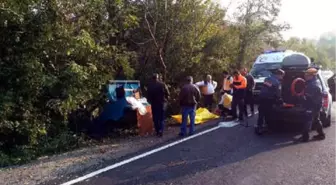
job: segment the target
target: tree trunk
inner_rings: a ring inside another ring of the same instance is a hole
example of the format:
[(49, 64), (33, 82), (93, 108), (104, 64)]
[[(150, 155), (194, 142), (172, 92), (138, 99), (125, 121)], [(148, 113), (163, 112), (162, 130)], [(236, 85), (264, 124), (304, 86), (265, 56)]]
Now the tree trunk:
[(162, 75), (162, 80), (165, 81), (167, 76), (167, 70), (165, 62), (163, 58), (163, 49), (161, 48), (159, 48), (158, 53), (159, 60), (161, 64), (163, 74)]
[(244, 62), (244, 58), (246, 49), (247, 46), (245, 42), (243, 41), (240, 47), (239, 52), (237, 58), (237, 62), (236, 60), (237, 64), (237, 69), (241, 69), (239, 68), (243, 67)]

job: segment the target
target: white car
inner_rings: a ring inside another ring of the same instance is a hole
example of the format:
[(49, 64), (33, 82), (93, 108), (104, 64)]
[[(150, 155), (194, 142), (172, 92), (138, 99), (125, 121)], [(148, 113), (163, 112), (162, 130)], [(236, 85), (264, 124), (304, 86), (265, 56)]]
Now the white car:
[(250, 73), (254, 78), (256, 84), (254, 89), (253, 92), (255, 96), (258, 96), (261, 88), (265, 79), (266, 78), (270, 76), (271, 74), (270, 70), (278, 68), (281, 68), (281, 65), (283, 58), (296, 52), (289, 50), (284, 50), (280, 51), (274, 50), (276, 51), (269, 51), (262, 54), (258, 56), (250, 72)]

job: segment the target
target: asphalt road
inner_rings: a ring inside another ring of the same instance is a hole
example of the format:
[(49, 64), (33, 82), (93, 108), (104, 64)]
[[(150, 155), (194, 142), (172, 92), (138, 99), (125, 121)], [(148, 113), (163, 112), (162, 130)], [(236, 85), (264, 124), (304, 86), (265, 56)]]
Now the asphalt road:
[[(333, 123), (331, 127), (325, 129), (327, 136), (326, 140), (322, 141), (312, 141), (308, 143), (303, 143), (295, 142), (295, 138), (297, 134), (289, 132), (275, 133), (270, 133), (261, 137), (255, 135), (253, 131), (253, 127), (246, 128), (239, 125), (231, 128), (221, 128), (159, 152), (104, 173), (82, 182), (77, 185), (121, 185), (144, 184), (182, 184), (199, 185), (197, 184), (216, 185), (223, 184), (234, 185), (335, 185), (335, 115), (332, 116)], [(251, 118), (250, 122), (256, 122), (256, 118)], [(312, 132), (311, 135), (316, 134)]]

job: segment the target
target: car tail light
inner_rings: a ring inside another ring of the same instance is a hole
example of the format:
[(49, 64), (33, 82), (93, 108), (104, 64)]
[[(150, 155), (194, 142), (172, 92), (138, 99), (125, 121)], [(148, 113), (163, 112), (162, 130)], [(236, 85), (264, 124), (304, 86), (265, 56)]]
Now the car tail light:
[(328, 93), (323, 93), (323, 106), (324, 108), (328, 108), (329, 104), (329, 102)]

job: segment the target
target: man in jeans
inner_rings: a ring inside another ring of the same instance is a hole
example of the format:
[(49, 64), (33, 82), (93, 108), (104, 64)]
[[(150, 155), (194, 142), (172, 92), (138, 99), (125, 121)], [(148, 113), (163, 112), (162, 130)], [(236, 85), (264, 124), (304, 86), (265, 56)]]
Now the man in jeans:
[(197, 104), (200, 100), (201, 96), (200, 92), (197, 87), (193, 84), (193, 79), (190, 75), (188, 78), (187, 76), (187, 84), (182, 87), (179, 97), (181, 109), (182, 109), (182, 122), (180, 136), (185, 136), (186, 134), (186, 128), (188, 120), (188, 116), (189, 116), (190, 122), (190, 126), (189, 135), (193, 135), (194, 131), (196, 108)]
[(169, 92), (167, 87), (164, 83), (159, 80), (159, 75), (154, 73), (153, 77), (153, 81), (149, 84), (148, 89), (148, 100), (151, 105), (153, 117), (153, 120), (157, 136), (162, 137), (163, 134), (164, 124), (165, 115), (167, 100), (169, 97)]

